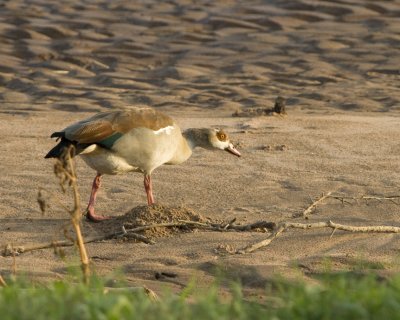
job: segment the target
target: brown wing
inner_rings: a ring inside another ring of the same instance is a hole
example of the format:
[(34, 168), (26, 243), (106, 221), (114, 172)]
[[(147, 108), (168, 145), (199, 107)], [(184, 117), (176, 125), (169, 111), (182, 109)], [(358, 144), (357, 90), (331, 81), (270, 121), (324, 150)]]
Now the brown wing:
[(111, 111), (99, 113), (85, 120), (76, 123), (64, 129), (65, 135), (67, 139), (81, 143), (94, 143), (99, 142), (117, 133), (123, 134), (135, 128), (144, 127), (155, 131), (165, 127), (174, 125), (173, 121), (170, 117), (150, 108), (132, 108), (134, 109), (115, 111)]

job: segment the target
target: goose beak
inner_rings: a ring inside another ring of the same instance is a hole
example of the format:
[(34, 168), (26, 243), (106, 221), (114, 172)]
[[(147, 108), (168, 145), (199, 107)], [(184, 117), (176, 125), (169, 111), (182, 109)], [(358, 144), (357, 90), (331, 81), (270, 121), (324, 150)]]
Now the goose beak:
[(228, 147), (224, 149), (234, 155), (238, 156), (239, 158), (241, 155), (241, 153), (234, 147), (232, 143), (230, 143)]

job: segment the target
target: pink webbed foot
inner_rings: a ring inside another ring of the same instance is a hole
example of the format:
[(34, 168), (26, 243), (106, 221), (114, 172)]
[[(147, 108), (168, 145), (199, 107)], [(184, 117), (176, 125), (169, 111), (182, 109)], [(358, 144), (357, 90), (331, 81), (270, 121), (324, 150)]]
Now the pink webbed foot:
[(85, 215), (87, 219), (88, 220), (92, 222), (100, 222), (102, 221), (111, 219), (113, 217), (99, 215), (95, 214), (94, 209), (92, 210), (88, 208)]

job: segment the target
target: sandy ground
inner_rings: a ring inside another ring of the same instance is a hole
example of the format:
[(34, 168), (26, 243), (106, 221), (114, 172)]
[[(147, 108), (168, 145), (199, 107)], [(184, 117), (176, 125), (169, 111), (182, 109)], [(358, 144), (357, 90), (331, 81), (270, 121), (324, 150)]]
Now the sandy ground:
[[(182, 128), (216, 126), (225, 128), (244, 156), (239, 159), (222, 152), (212, 152), (200, 149), (183, 165), (158, 168), (153, 175), (155, 199), (165, 206), (184, 206), (214, 220), (248, 223), (260, 220), (306, 222), (298, 215), (323, 193), (334, 191), (336, 195), (359, 197), (363, 195), (399, 196), (400, 111), (400, 1), (220, 1), (65, 1), (61, 2), (14, 0), (0, 3), (0, 243), (26, 246), (63, 239), (62, 228), (68, 222), (65, 212), (54, 203), (43, 217), (36, 202), (39, 187), (51, 190), (64, 202), (69, 199), (59, 193), (59, 187), (53, 173), (53, 161), (44, 161), (43, 156), (55, 143), (48, 137), (52, 132), (98, 111), (139, 104), (148, 104), (173, 116)], [(181, 233), (157, 239), (155, 245), (111, 240), (87, 244), (88, 250), (97, 273), (108, 275), (123, 272), (131, 285), (145, 285), (157, 291), (166, 285), (179, 292), (193, 277), (206, 286), (222, 271), (229, 279), (240, 279), (248, 292), (260, 291), (274, 274), (311, 280), (327, 270), (350, 271), (360, 268), (373, 269), (384, 275), (398, 271), (400, 239), (396, 234), (354, 234), (320, 229), (287, 231), (265, 248), (246, 255), (222, 254), (220, 247), (239, 248), (267, 237), (268, 233), (206, 232)], [(400, 225), (400, 206), (388, 200), (353, 201), (343, 204), (335, 199), (326, 199), (307, 222), (331, 220), (350, 225)], [(67, 266), (76, 265), (76, 250), (66, 248), (66, 262), (55, 256), (51, 249), (35, 251), (15, 257), (0, 257), (0, 274), (7, 276), (13, 268), (39, 281), (66, 277)], [(146, 203), (141, 174), (105, 177), (96, 208), (100, 213), (117, 216)], [(233, 111), (271, 106), (278, 95), (286, 97), (288, 116), (232, 117)], [(78, 177), (83, 207), (88, 199), (94, 172), (77, 158)], [(85, 235), (99, 234), (100, 225), (84, 222)], [(175, 272), (176, 278), (155, 279), (156, 272)]]

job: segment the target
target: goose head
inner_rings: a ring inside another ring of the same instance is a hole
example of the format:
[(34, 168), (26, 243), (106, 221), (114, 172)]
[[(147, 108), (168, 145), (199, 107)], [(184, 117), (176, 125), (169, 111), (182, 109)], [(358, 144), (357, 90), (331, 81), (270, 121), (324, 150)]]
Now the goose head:
[(211, 149), (215, 148), (226, 151), (236, 156), (240, 157), (241, 153), (234, 147), (233, 143), (231, 143), (229, 138), (227, 134), (221, 129), (210, 129), (208, 134), (209, 146), (210, 147), (206, 149)]
[(240, 157), (241, 154), (234, 146), (230, 141), (228, 136), (222, 129), (196, 128), (191, 128), (183, 132), (183, 135), (188, 143), (191, 149), (194, 149), (195, 147), (199, 147), (210, 150), (214, 150), (216, 149), (223, 150), (229, 152), (234, 155)]

